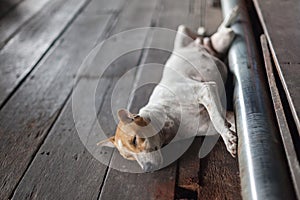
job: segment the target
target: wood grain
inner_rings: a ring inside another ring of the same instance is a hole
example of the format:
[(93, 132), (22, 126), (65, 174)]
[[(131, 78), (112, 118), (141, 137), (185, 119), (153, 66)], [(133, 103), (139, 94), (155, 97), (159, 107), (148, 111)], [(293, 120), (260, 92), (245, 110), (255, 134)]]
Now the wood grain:
[(25, 1), (23, 0), (2, 0), (0, 4), (0, 18), (4, 17), (4, 16), (16, 7), (20, 2)]
[[(45, 141), (35, 159), (28, 170), (15, 193), (14, 198), (17, 199), (28, 196), (33, 192), (39, 198), (64, 198), (87, 199), (96, 197), (106, 171), (106, 166), (101, 164), (89, 155), (77, 136), (72, 119), (72, 110), (69, 102), (68, 105)], [(100, 98), (97, 104), (101, 108), (99, 123), (107, 122), (103, 128), (105, 130), (109, 129), (113, 131), (116, 123), (108, 117), (111, 116), (110, 104), (111, 100), (111, 92), (119, 77), (119, 73), (118, 68), (114, 68), (116, 72), (110, 71), (111, 76), (101, 77), (99, 85), (103, 88), (95, 93)], [(141, 7), (141, 5), (147, 6), (152, 4), (152, 2), (137, 4), (137, 1), (131, 1), (130, 6), (125, 6), (118, 17), (122, 16), (115, 25), (111, 33), (119, 32), (128, 29), (126, 25), (128, 22), (127, 18), (131, 19), (135, 14), (133, 8)], [(99, 77), (87, 76), (82, 75), (80, 81), (84, 81), (87, 88), (92, 84), (99, 81)], [(90, 140), (85, 142), (92, 142), (96, 148), (95, 139), (97, 136), (92, 127), (86, 127), (86, 131), (89, 135)], [(136, 60), (132, 60), (130, 54), (128, 58), (122, 57), (116, 63), (129, 59), (130, 66), (133, 67), (137, 62), (138, 56)], [(147, 22), (150, 24), (152, 15), (135, 24), (135, 26), (141, 26)], [(122, 91), (129, 91), (132, 87), (133, 79), (128, 81), (128, 83)], [(47, 160), (43, 159), (46, 155), (42, 152), (49, 152), (52, 148), (57, 149), (50, 152)], [(87, 184), (87, 186), (92, 192), (88, 194), (85, 188), (80, 185)], [(122, 106), (122, 102), (128, 103), (124, 97), (117, 106)], [(73, 173), (78, 166), (82, 170), (80, 173)], [(109, 157), (109, 152), (103, 151), (104, 156)], [(90, 168), (94, 169), (98, 168), (100, 169), (86, 171), (82, 173), (84, 170)], [(47, 177), (51, 176), (51, 179), (41, 179), (46, 176)], [(72, 155), (76, 155), (77, 161), (72, 158)], [(71, 181), (77, 184), (67, 184)], [(62, 185), (64, 185), (64, 190), (61, 190)], [(99, 148), (94, 149), (99, 152)], [(47, 187), (51, 183), (52, 187)], [(95, 5), (89, 7), (92, 9)], [(84, 22), (88, 19), (82, 19)], [(89, 134), (89, 128), (92, 129)], [(149, 13), (154, 11), (149, 10)], [(85, 152), (88, 155), (85, 157)], [(102, 7), (98, 5), (100, 9)], [(88, 39), (89, 37), (85, 34)]]
[(236, 158), (232, 158), (231, 155), (227, 151), (222, 139), (219, 139), (219, 141), (211, 152), (206, 157), (201, 160), (200, 173), (200, 190), (199, 199), (232, 199), (237, 200), (242, 199), (240, 191), (240, 182), (238, 168), (238, 163)]
[(43, 10), (36, 15), (24, 26), (9, 41), (2, 49), (0, 52), (0, 60), (1, 64), (0, 73), (0, 107), (2, 107), (4, 102), (18, 85), (36, 65), (49, 49), (50, 48), (76, 15), (88, 0), (53, 0), (43, 8)]
[(195, 139), (190, 147), (179, 160), (179, 168), (177, 178), (178, 176), (177, 182), (176, 195), (176, 199), (198, 199), (198, 196), (200, 192), (200, 179), (199, 175), (203, 172), (201, 171), (200, 170), (200, 160), (198, 155), (200, 148), (202, 140), (203, 139), (199, 137), (195, 138)]
[(19, 29), (35, 15), (41, 8), (45, 6), (45, 4), (49, 2), (49, 0), (26, 0), (17, 5), (15, 9), (14, 9), (10, 12), (4, 17), (0, 20), (0, 48), (2, 48), (13, 36), (13, 35), (17, 33), (18, 29)]
[[(72, 110), (72, 102), (70, 98), (68, 102), (57, 121), (58, 121), (49, 134), (46, 140), (37, 153), (30, 167), (16, 190), (12, 199), (95, 199), (98, 197), (100, 185), (102, 184), (103, 178), (106, 173), (107, 166), (96, 160), (85, 147), (80, 139), (75, 127)], [(93, 81), (97, 84), (98, 80), (90, 80), (84, 79), (82, 84), (89, 88)], [(89, 132), (91, 127), (87, 127), (85, 123), (86, 119), (85, 120), (78, 122), (86, 132)], [(103, 80), (101, 83), (101, 93), (108, 87), (108, 81)], [(101, 152), (103, 156), (110, 156), (111, 152), (109, 150)], [(102, 97), (98, 100), (103, 101)], [(80, 91), (84, 94), (84, 91)]]
[[(82, 15), (60, 39), (56, 47), (52, 51), (35, 69), (28, 79), (2, 109), (0, 113), (0, 123), (1, 151), (0, 155), (1, 161), (1, 180), (0, 178), (1, 188), (0, 193), (2, 197), (6, 199), (11, 193), (18, 183), (47, 134), (49, 129), (55, 121), (72, 89), (75, 75), (83, 59), (99, 38), (105, 31), (112, 14), (104, 14), (88, 11)], [(77, 40), (80, 36), (82, 40)], [(87, 37), (81, 37), (83, 35)]]

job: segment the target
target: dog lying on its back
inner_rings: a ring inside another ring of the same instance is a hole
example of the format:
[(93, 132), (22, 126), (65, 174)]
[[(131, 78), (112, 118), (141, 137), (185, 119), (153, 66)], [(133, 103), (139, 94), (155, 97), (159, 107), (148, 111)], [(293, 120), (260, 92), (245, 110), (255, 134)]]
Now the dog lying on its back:
[[(230, 16), (222, 23), (217, 32), (209, 38), (201, 38), (183, 25), (179, 26), (175, 40), (173, 52), (166, 64), (161, 81), (155, 88), (151, 96), (147, 105), (140, 109), (139, 114), (132, 114), (124, 109), (118, 110), (118, 117), (120, 121), (114, 136), (104, 141), (97, 143), (101, 145), (116, 147), (124, 158), (137, 161), (144, 171), (152, 171), (159, 168), (163, 160), (160, 149), (171, 142), (176, 136), (176, 140), (202, 135), (213, 134), (220, 134), (223, 139), (228, 151), (235, 157), (237, 145), (237, 138), (235, 132), (234, 117), (232, 113), (227, 112), (226, 117), (222, 115), (224, 113), (219, 94), (220, 88), (225, 81), (227, 76), (227, 66), (219, 59), (224, 55), (234, 39), (234, 33), (231, 28), (227, 28), (233, 21), (237, 15), (237, 8), (235, 8)], [(208, 132), (210, 121), (213, 125), (214, 131)], [(176, 135), (180, 125), (181, 134), (182, 135)]]

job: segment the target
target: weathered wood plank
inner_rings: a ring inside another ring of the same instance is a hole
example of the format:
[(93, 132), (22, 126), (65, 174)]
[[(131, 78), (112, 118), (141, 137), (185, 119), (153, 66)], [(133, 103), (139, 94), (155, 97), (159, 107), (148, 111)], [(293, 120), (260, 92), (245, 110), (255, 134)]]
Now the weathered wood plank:
[(54, 49), (37, 67), (30, 77), (7, 103), (0, 112), (0, 145), (1, 150), (0, 157), (1, 161), (0, 170), (1, 174), (0, 183), (0, 196), (7, 199), (22, 176), (35, 153), (43, 141), (49, 129), (52, 125), (58, 115), (72, 88), (75, 75), (82, 61), (89, 51), (95, 44), (99, 37), (102, 37), (111, 18), (112, 14), (102, 14), (96, 10), (93, 12), (87, 11), (80, 16), (66, 33), (61, 38)]
[(38, 12), (49, 0), (27, 0), (22, 2), (14, 9), (3, 18), (0, 21), (0, 50), (5, 44), (5, 43), (9, 41), (9, 39), (13, 37), (13, 34), (15, 34), (19, 28)]
[[(58, 123), (54, 126), (49, 135), (35, 157), (32, 164), (17, 188), (12, 199), (96, 199), (98, 196), (100, 187), (106, 172), (107, 166), (96, 160), (89, 152), (83, 144), (81, 139), (79, 137), (74, 122), (72, 110), (72, 102), (70, 98), (67, 105), (58, 119)], [(91, 80), (85, 79), (80, 80), (81, 87), (81, 91), (78, 91), (83, 95), (87, 95), (86, 92), (92, 84), (97, 84), (99, 80), (93, 79)], [(81, 121), (77, 121), (81, 126), (81, 130), (88, 133), (90, 131), (91, 127), (86, 126), (87, 118)], [(104, 79), (100, 82), (101, 88), (99, 92), (104, 93), (109, 85), (109, 81)], [(110, 150), (101, 152), (103, 156), (111, 156)], [(98, 99), (99, 103), (103, 100), (104, 96), (102, 96)]]
[[(295, 0), (285, 1), (270, 1), (272, 0), (261, 1), (253, 0), (254, 3), (263, 28), (268, 40), (273, 58), (280, 78), (287, 97), (290, 108), (293, 115), (298, 132), (300, 135), (300, 121), (299, 117), (300, 113), (300, 86), (299, 88), (300, 81), (299, 79), (300, 73), (299, 69), (300, 65), (300, 25), (300, 7), (296, 6), (299, 2)], [(284, 16), (279, 14), (283, 11), (286, 11)]]
[[(112, 52), (110, 54), (122, 56), (115, 59), (113, 64), (107, 69), (103, 75), (103, 77), (118, 77), (122, 76), (125, 72), (137, 65), (137, 62), (140, 57), (141, 51), (136, 51), (130, 52), (123, 56), (121, 54), (131, 48), (142, 48), (145, 41), (146, 35), (146, 31), (138, 31), (132, 32), (123, 36), (127, 38), (121, 41), (117, 41), (122, 39), (120, 35), (106, 43), (105, 42), (103, 48), (111, 49)], [(151, 24), (151, 15), (155, 6), (155, 2), (139, 1), (138, 4), (135, 0), (131, 0), (127, 3), (126, 8), (121, 14), (120, 12), (119, 20), (116, 25), (116, 29), (112, 31), (111, 35), (117, 34), (129, 30), (131, 30), (142, 27), (149, 27)], [(91, 66), (81, 73), (82, 75), (91, 77), (98, 73), (103, 69), (96, 66)], [(98, 60), (99, 66), (110, 64), (106, 58), (102, 58)]]
[(0, 18), (2, 18), (4, 16), (16, 7), (20, 2), (25, 1), (23, 0), (2, 0), (0, 3)]
[(192, 1), (167, 1), (163, 0), (162, 3), (162, 9), (163, 11), (159, 20), (158, 25), (160, 27), (168, 28), (173, 30), (177, 30), (177, 27), (181, 24), (183, 24), (191, 28), (197, 29), (199, 25), (199, 22), (200, 16), (198, 12), (192, 12), (191, 9), (191, 2), (194, 2)]
[(198, 137), (199, 138), (195, 138), (195, 139), (190, 147), (179, 160), (179, 164), (178, 177), (176, 188), (176, 199), (197, 199), (200, 192), (200, 184), (199, 186), (200, 178), (199, 176), (200, 172), (200, 159), (198, 156), (201, 144), (202, 138)]
[[(174, 198), (174, 184), (175, 176), (166, 177), (166, 171), (168, 175), (176, 173), (176, 165), (172, 164), (163, 170), (158, 171), (154, 173), (140, 174), (135, 174), (124, 172), (120, 172), (111, 168), (109, 170), (109, 179), (105, 183), (104, 188), (107, 192), (101, 193), (100, 199), (131, 199), (136, 200), (141, 199), (158, 199), (162, 200), (164, 199), (168, 200)], [(112, 158), (112, 162), (116, 161), (115, 157)], [(123, 181), (126, 180), (126, 182)]]
[[(79, 140), (74, 131), (72, 120), (65, 116), (72, 116), (72, 109), (68, 106), (42, 146), (40, 152), (49, 152), (45, 149), (57, 149), (57, 151), (51, 151), (49, 157), (52, 155), (51, 161), (46, 161), (42, 160), (43, 155), (38, 153), (35, 159), (28, 170), (16, 191), (14, 198), (18, 199), (22, 196), (29, 196), (32, 190), (34, 190), (34, 194), (40, 198), (47, 197), (51, 198), (52, 197), (72, 197), (81, 199), (91, 197), (89, 194), (85, 194), (84, 189), (80, 189), (80, 184), (68, 184), (70, 180), (72, 181), (76, 178), (80, 177), (80, 181), (86, 182), (93, 191), (92, 193), (97, 192), (101, 184), (100, 180), (103, 178), (106, 166), (99, 164), (95, 164), (102, 170), (94, 171), (89, 171), (85, 173), (75, 174), (71, 171), (68, 173), (67, 169), (72, 169), (79, 166), (82, 170), (94, 165), (94, 161), (77, 160), (78, 164), (74, 163), (71, 157), (75, 151), (78, 158), (83, 154), (84, 146), (79, 144)], [(96, 96), (100, 96), (101, 98), (105, 98), (103, 106), (101, 105), (108, 114), (103, 116), (103, 112), (101, 112), (99, 122), (101, 123), (105, 122), (102, 128), (106, 131), (109, 129), (114, 132), (115, 122), (108, 117), (111, 116), (110, 104), (111, 100), (111, 92), (104, 90), (96, 92)], [(129, 26), (123, 25), (128, 23), (127, 18), (131, 18), (131, 16), (136, 16), (136, 12), (127, 12), (129, 11), (133, 11), (141, 6), (141, 4), (137, 4), (137, 1), (131, 1), (132, 4), (127, 5), (120, 14), (116, 27), (112, 32), (119, 32), (127, 29)], [(115, 73), (110, 76), (100, 78), (107, 88), (113, 89), (119, 77), (118, 68), (115, 68)], [(80, 81), (87, 79), (86, 87), (88, 87), (95, 82), (97, 83), (99, 77), (87, 76), (81, 73), (82, 77)], [(89, 140), (84, 142), (91, 142), (96, 147), (96, 143), (99, 136), (93, 131), (89, 132), (87, 128), (87, 132), (89, 135)], [(137, 27), (146, 25), (146, 21), (150, 25), (152, 14), (145, 19), (136, 24)], [(117, 99), (121, 99), (117, 105), (118, 106), (126, 105), (128, 100), (124, 99), (123, 94), (118, 94)], [(122, 91), (130, 91), (134, 79), (129, 77), (128, 83)], [(71, 133), (62, 134), (60, 138), (56, 136), (61, 131), (71, 129)], [(138, 59), (131, 61), (130, 67), (134, 67), (138, 61)], [(94, 179), (94, 177), (98, 177), (96, 182), (89, 182), (88, 179)], [(53, 176), (53, 178), (49, 180), (42, 179), (46, 176)], [(60, 192), (62, 184), (64, 186), (64, 190)], [(50, 188), (46, 186), (50, 184), (54, 186)], [(64, 159), (70, 160), (70, 162), (64, 162)], [(109, 156), (109, 152), (106, 152), (105, 156)], [(61, 165), (65, 165), (65, 168), (61, 169)], [(58, 164), (49, 165), (49, 162)], [(79, 146), (79, 147), (74, 146), (73, 142)], [(145, 4), (145, 0), (144, 5), (151, 5), (152, 3)], [(101, 62), (100, 64), (95, 67), (101, 67)], [(145, 16), (141, 11), (140, 15)], [(126, 59), (121, 57), (120, 60), (124, 60)], [(99, 151), (100, 148), (96, 148), (95, 150)], [(61, 151), (66, 152), (61, 155)], [(88, 159), (92, 160), (91, 155)], [(53, 182), (58, 183), (60, 184), (53, 184)], [(86, 177), (81, 177), (82, 174)], [(69, 191), (73, 194), (68, 194)], [(131, 60), (131, 56), (128, 57)]]
[(198, 20), (199, 20), (201, 26), (205, 27), (206, 31), (206, 35), (210, 35), (214, 33), (216, 31), (222, 20), (222, 13), (220, 7), (221, 6), (213, 6), (213, 4), (212, 0), (195, 0), (194, 7), (194, 12), (200, 12), (200, 16)]
[(205, 23), (206, 33), (207, 35), (211, 35), (216, 32), (217, 29), (220, 24), (221, 24), (222, 20), (222, 15), (221, 8), (219, 7), (213, 7), (211, 3), (206, 2), (205, 7)]
[(85, 5), (88, 0), (53, 0), (48, 4), (23, 27), (20, 30), (3, 48), (0, 52), (0, 60), (1, 64), (0, 73), (0, 106), (3, 106), (4, 102), (10, 94), (24, 78), (33, 68), (39, 60), (43, 57), (46, 52), (53, 44), (74, 18), (81, 8)]
[(238, 169), (238, 163), (236, 158), (232, 158), (230, 154), (227, 151), (221, 138), (214, 148), (205, 158), (201, 159), (200, 172), (200, 193), (197, 199), (233, 199), (237, 200), (242, 199), (240, 192), (240, 181)]

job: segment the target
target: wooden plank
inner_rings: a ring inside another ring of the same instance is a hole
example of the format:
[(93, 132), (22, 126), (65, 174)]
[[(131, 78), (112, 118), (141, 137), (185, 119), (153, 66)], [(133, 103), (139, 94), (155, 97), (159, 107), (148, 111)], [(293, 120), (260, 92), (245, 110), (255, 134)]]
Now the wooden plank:
[[(94, 9), (93, 6), (105, 5), (105, 1), (95, 1), (75, 22), (70, 28), (61, 38), (51, 53), (43, 60), (40, 63), (27, 80), (3, 108), (0, 113), (0, 142), (1, 150), (0, 157), (1, 161), (0, 170), (1, 174), (0, 183), (0, 196), (5, 199), (8, 198), (18, 183), (47, 134), (49, 129), (56, 119), (73, 86), (75, 75), (82, 61), (89, 51), (95, 44), (99, 37), (102, 37), (113, 14), (103, 14)], [(89, 11), (90, 9), (95, 11)]]
[(199, 12), (200, 14), (200, 18), (198, 19), (201, 27), (202, 26), (205, 27), (206, 31), (206, 35), (210, 35), (216, 32), (216, 31), (222, 20), (222, 13), (220, 7), (220, 6), (214, 4), (212, 0), (195, 0), (195, 2), (193, 8), (194, 12)]
[[(157, 26), (167, 28), (174, 30), (177, 30), (177, 27), (181, 24), (183, 24), (190, 28), (194, 29), (196, 31), (199, 25), (200, 13), (196, 12), (191, 12), (191, 5), (193, 1), (184, 1), (186, 0), (180, 1), (167, 1), (163, 0), (161, 5), (162, 9), (162, 13)], [(169, 41), (174, 42), (171, 40), (167, 40)]]
[(4, 16), (16, 7), (20, 2), (25, 1), (23, 0), (2, 0), (0, 3), (0, 18), (2, 18)]
[(214, 148), (205, 158), (201, 159), (200, 172), (200, 193), (198, 199), (233, 199), (237, 200), (242, 199), (240, 191), (240, 181), (238, 169), (238, 163), (236, 158), (232, 158), (230, 154), (227, 151), (221, 138)]
[[(118, 171), (110, 168), (109, 173), (109, 179), (106, 179), (104, 186), (105, 193), (101, 193), (100, 199), (131, 199), (136, 200), (141, 199), (173, 199), (174, 195), (174, 183), (175, 177), (171, 176), (167, 178), (166, 171), (168, 175), (176, 173), (175, 169), (174, 164), (165, 168), (165, 170), (161, 170), (153, 173), (141, 174), (135, 174), (124, 172), (121, 173)], [(112, 162), (116, 161), (113, 157)], [(121, 182), (125, 180), (127, 182)]]
[(200, 176), (200, 160), (198, 156), (202, 140), (203, 139), (199, 137), (195, 138), (195, 139), (190, 147), (179, 160), (179, 165), (178, 176), (176, 192), (176, 199), (197, 199), (200, 192), (200, 184), (199, 186), (200, 179), (199, 174)]
[(300, 169), (299, 162), (297, 159), (297, 155), (294, 147), (293, 140), (291, 135), (282, 103), (275, 79), (271, 57), (268, 45), (265, 35), (262, 35), (260, 38), (264, 59), (268, 80), (270, 88), (273, 104), (277, 120), (278, 125), (281, 135), (282, 140), (285, 150), (286, 155), (294, 185), (296, 194), (299, 200), (300, 196)]
[[(145, 31), (137, 31), (132, 34), (126, 34), (126, 40), (121, 41), (123, 42), (110, 40), (107, 45), (112, 45), (105, 47), (112, 49), (111, 54), (115, 55), (119, 55), (122, 57), (116, 58), (110, 67), (106, 69), (105, 73), (103, 73), (103, 77), (120, 77), (127, 71), (137, 65), (137, 61), (138, 61), (140, 57), (141, 51), (136, 51), (130, 52), (122, 56), (123, 51), (132, 48), (142, 48), (146, 38)], [(130, 0), (124, 11), (120, 13), (119, 20), (116, 25), (116, 29), (112, 31), (111, 35), (118, 34), (118, 33), (142, 27), (149, 27), (151, 24), (151, 15), (156, 5), (152, 2), (141, 1), (138, 3), (134, 0)], [(91, 77), (98, 73), (103, 69), (96, 66), (92, 66), (82, 71), (82, 76), (86, 76)], [(98, 62), (100, 66), (106, 65), (109, 61), (105, 58), (101, 58)], [(116, 48), (116, 45), (120, 45), (120, 46)], [(140, 15), (142, 17), (136, 17)], [(106, 45), (106, 43), (103, 44)]]
[[(72, 159), (72, 155), (76, 154), (76, 158), (80, 158), (85, 153), (84, 147), (76, 136), (74, 129), (73, 119), (69, 119), (72, 115), (72, 111), (69, 105), (65, 110), (50, 134), (45, 141), (36, 157), (24, 177), (16, 191), (14, 197), (16, 200), (23, 196), (30, 196), (31, 192), (40, 198), (70, 198), (89, 199), (89, 197), (95, 197), (95, 192), (98, 192), (106, 167), (93, 160), (91, 155), (82, 159), (77, 159), (76, 164)], [(113, 133), (115, 125), (115, 122), (109, 118), (111, 115), (110, 105), (111, 101), (111, 91), (107, 90), (108, 88), (112, 90), (114, 86), (119, 78), (118, 68), (114, 68), (116, 75), (110, 72), (112, 76), (102, 77), (100, 85), (105, 84), (104, 89), (95, 93), (100, 97), (99, 103), (105, 99), (101, 109), (99, 122), (104, 130)], [(116, 25), (112, 32), (119, 32), (128, 28), (126, 25), (128, 22), (126, 18), (131, 18), (136, 15), (133, 8), (137, 9), (142, 5), (151, 5), (152, 3), (145, 4), (146, 1), (140, 4), (135, 1), (131, 1), (119, 15), (119, 19)], [(80, 81), (86, 81), (86, 88), (98, 82), (99, 77), (87, 76), (83, 73)], [(89, 141), (84, 142), (91, 142), (98, 152), (100, 148), (96, 148), (97, 136), (100, 137), (93, 130), (89, 132), (86, 126), (89, 137)], [(129, 77), (125, 86), (122, 91), (130, 91), (134, 79)], [(139, 22), (135, 24), (137, 27), (145, 25), (146, 21), (150, 25), (152, 14), (143, 21), (135, 20)], [(124, 93), (116, 99), (120, 99), (118, 106), (126, 105), (127, 101), (123, 96)], [(82, 184), (87, 184), (92, 194), (86, 194), (85, 188), (80, 188)], [(86, 173), (75, 173), (66, 169), (75, 169), (78, 167)], [(136, 66), (137, 60), (132, 60), (130, 55), (127, 59), (131, 60), (131, 67)], [(95, 165), (102, 169), (87, 171), (85, 170)], [(45, 160), (43, 152), (47, 152), (50, 151), (49, 160)], [(76, 185), (68, 183), (77, 179), (79, 179)], [(125, 59), (125, 57), (120, 57), (118, 62)], [(88, 179), (94, 180), (97, 176), (97, 181), (88, 181)], [(109, 156), (109, 152), (105, 152), (105, 156)], [(50, 179), (45, 179), (42, 177), (53, 177)], [(139, 14), (145, 16), (144, 11)], [(63, 131), (69, 129), (72, 131)], [(147, 9), (149, 13), (152, 11)], [(61, 130), (64, 134), (60, 134)], [(101, 64), (96, 66), (101, 67)], [(52, 184), (52, 187), (47, 187)], [(68, 160), (71, 162), (64, 162)], [(63, 185), (64, 190), (61, 189)], [(96, 7), (94, 5), (90, 7)], [(64, 168), (61, 167), (63, 164)], [(84, 118), (89, 116), (84, 116)]]
[[(32, 164), (17, 188), (12, 199), (95, 199), (98, 197), (99, 191), (103, 178), (106, 173), (107, 166), (101, 163), (93, 157), (83, 144), (81, 139), (79, 137), (74, 122), (72, 110), (72, 102), (70, 98), (69, 101), (58, 120), (58, 121), (49, 134), (49, 135), (35, 157)], [(97, 84), (99, 80), (93, 79), (83, 79), (80, 81), (81, 87), (81, 94), (86, 95), (86, 92), (92, 84)], [(109, 80), (102, 79), (101, 83), (101, 88), (99, 92), (104, 93), (109, 85)], [(86, 118), (82, 121), (77, 121), (87, 133), (89, 132), (91, 127), (86, 126)], [(102, 151), (102, 155), (109, 157), (111, 153), (108, 148), (108, 151)], [(104, 97), (103, 95), (97, 100), (102, 101)], [(94, 147), (96, 142), (94, 139)]]
[(15, 9), (14, 9), (3, 18), (0, 21), (0, 49), (10, 40), (17, 31), (23, 25), (41, 9), (44, 5), (50, 1), (48, 0), (26, 0), (17, 5)]
[[(215, 7), (210, 3), (206, 2), (205, 7), (205, 23), (206, 33), (207, 35), (211, 35), (217, 31), (217, 29), (221, 23), (222, 21), (222, 15), (221, 8), (219, 7)], [(204, 0), (206, 1), (208, 0)]]
[[(300, 64), (300, 39), (300, 32), (299, 28), (300, 24), (300, 7), (294, 5), (298, 5), (298, 1), (294, 0), (286, 1), (270, 1), (272, 0), (260, 1), (254, 0), (255, 7), (262, 25), (264, 32), (267, 37), (277, 70), (287, 97), (290, 108), (293, 115), (298, 132), (300, 135), (300, 122), (299, 118), (300, 112), (300, 86), (299, 88), (300, 81), (298, 77), (300, 76), (299, 68)], [(279, 14), (283, 11), (286, 11), (284, 16)]]
[(2, 66), (0, 69), (0, 107), (1, 107), (10, 94), (34, 67), (39, 60), (44, 56), (47, 51), (54, 43), (61, 34), (72, 21), (76, 15), (83, 7), (88, 0), (53, 0), (36, 15), (23, 27), (20, 30), (3, 48), (0, 52), (0, 61)]

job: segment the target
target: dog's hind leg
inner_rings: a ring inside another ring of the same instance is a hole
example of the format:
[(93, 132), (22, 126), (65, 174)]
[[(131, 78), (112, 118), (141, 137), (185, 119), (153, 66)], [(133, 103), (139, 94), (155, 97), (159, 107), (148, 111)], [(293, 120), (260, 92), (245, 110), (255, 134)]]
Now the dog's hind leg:
[(236, 132), (235, 120), (235, 116), (233, 111), (227, 111), (226, 114), (226, 120), (229, 124), (230, 130), (233, 130), (231, 131)]
[(237, 138), (235, 134), (231, 129), (230, 131), (230, 124), (231, 123), (227, 122), (223, 106), (222, 106), (216, 83), (212, 82), (206, 82), (201, 88), (199, 95), (199, 103), (203, 105), (207, 110), (210, 118), (214, 127), (219, 134), (220, 134), (223, 139), (228, 151), (230, 152), (233, 157), (235, 157), (237, 149)]

